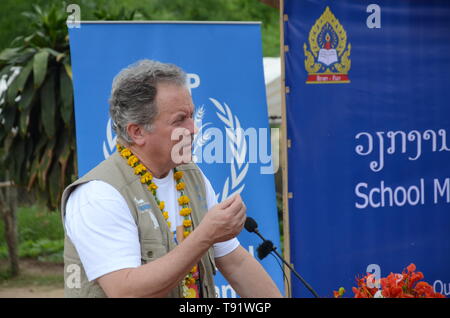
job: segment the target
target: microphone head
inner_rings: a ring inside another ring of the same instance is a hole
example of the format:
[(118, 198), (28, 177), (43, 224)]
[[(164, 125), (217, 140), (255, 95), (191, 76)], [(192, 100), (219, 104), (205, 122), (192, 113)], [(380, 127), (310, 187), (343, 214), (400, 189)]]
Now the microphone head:
[(245, 223), (244, 228), (249, 232), (255, 232), (257, 229), (258, 225), (256, 221), (252, 218), (251, 217), (247, 217)]
[(257, 249), (257, 253), (258, 257), (260, 260), (264, 259), (267, 255), (271, 253), (274, 247), (273, 243), (271, 241), (267, 240), (268, 241), (264, 241), (262, 244), (261, 243)]

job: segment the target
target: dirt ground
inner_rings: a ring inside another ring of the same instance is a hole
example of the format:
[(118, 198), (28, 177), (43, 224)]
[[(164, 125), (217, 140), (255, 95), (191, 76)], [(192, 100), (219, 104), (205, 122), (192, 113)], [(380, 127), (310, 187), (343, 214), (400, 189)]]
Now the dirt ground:
[(0, 289), (0, 298), (64, 298), (64, 288), (56, 288), (52, 286), (34, 286), (32, 287), (12, 287), (8, 288)]
[[(57, 279), (63, 275), (63, 264), (45, 263), (39, 262), (35, 260), (20, 260), (20, 276), (16, 278), (0, 281), (0, 298), (59, 298), (64, 297), (64, 292), (63, 285), (59, 282), (63, 279)], [(9, 265), (4, 261), (0, 261), (0, 269), (5, 269)]]

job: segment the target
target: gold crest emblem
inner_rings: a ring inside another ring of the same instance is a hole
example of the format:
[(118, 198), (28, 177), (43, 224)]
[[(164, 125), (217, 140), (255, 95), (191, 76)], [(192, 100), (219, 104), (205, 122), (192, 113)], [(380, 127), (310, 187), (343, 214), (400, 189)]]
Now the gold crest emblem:
[(308, 41), (309, 41), (309, 50), (306, 43), (304, 43), (305, 64), (305, 68), (308, 73), (306, 84), (312, 84), (339, 83), (350, 83), (348, 75), (351, 65), (350, 55), (351, 49), (351, 44), (347, 42), (347, 36), (346, 32), (328, 6), (323, 13), (310, 30)]

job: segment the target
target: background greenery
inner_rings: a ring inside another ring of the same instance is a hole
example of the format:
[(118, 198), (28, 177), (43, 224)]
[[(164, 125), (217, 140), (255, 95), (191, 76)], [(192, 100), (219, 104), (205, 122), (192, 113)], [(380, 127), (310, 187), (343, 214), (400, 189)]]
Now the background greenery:
[[(279, 56), (279, 26), (278, 22), (279, 16), (278, 10), (263, 4), (258, 0), (137, 0), (71, 0), (66, 3), (74, 3), (79, 5), (81, 10), (81, 20), (95, 20), (106, 17), (111, 21), (116, 16), (122, 16), (120, 11), (124, 9), (129, 14), (134, 14), (134, 19), (149, 20), (221, 21), (262, 21), (263, 52), (264, 56)], [(0, 51), (8, 46), (15, 37), (32, 32), (31, 27), (26, 18), (20, 12), (31, 10), (33, 3), (43, 7), (63, 2), (59, 0), (0, 0)]]
[[(20, 207), (17, 212), (19, 239), (19, 257), (24, 258), (34, 258), (43, 261), (56, 262), (58, 263), (63, 261), (63, 250), (64, 236), (61, 217), (58, 212), (51, 212), (45, 207), (34, 205), (30, 207)], [(8, 256), (6, 244), (4, 240), (4, 224), (0, 221), (0, 259), (6, 259)]]

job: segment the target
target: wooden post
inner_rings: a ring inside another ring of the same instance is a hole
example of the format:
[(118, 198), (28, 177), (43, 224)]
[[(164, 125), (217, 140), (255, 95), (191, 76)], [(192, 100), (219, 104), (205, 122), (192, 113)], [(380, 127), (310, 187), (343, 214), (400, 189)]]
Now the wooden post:
[[(286, 102), (285, 68), (285, 56), (284, 31), (284, 25), (285, 21), (284, 12), (284, 0), (280, 0), (279, 10), (280, 14), (280, 49), (281, 71), (281, 114), (282, 118), (281, 129), (281, 158), (280, 162), (282, 170), (282, 183), (283, 205), (283, 226), (284, 242), (283, 246), (285, 259), (290, 263), (290, 239), (289, 216), (288, 191), (288, 171), (287, 148), (288, 144), (287, 135)], [(285, 285), (285, 292), (286, 296), (291, 296), (291, 276), (287, 275), (288, 282)], [(285, 271), (286, 273), (290, 270), (284, 265)]]
[(9, 259), (10, 263), (10, 273), (13, 277), (19, 275), (19, 266), (18, 243), (18, 239), (17, 220), (16, 216), (17, 202), (17, 190), (15, 185), (11, 182), (2, 182), (0, 186), (0, 214), (4, 222), (5, 226), (5, 238), (7, 243)]

